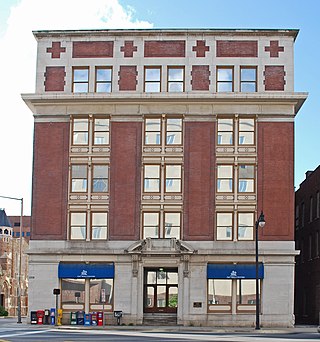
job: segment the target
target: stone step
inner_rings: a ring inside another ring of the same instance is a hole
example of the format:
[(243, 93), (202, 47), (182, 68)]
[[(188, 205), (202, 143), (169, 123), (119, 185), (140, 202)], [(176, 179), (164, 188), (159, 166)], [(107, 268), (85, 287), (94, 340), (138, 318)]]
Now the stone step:
[(143, 324), (146, 325), (159, 325), (163, 326), (172, 325), (172, 326), (177, 325), (177, 314), (167, 313), (145, 313), (143, 319)]

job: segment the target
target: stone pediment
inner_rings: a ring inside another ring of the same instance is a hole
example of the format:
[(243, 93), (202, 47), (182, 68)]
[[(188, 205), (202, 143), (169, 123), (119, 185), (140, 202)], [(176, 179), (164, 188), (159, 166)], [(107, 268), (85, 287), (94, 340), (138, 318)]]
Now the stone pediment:
[(171, 254), (192, 254), (197, 253), (197, 250), (193, 249), (190, 245), (180, 240), (174, 238), (168, 239), (158, 239), (146, 238), (146, 239), (138, 241), (130, 246), (125, 252), (132, 254), (158, 254), (162, 255)]

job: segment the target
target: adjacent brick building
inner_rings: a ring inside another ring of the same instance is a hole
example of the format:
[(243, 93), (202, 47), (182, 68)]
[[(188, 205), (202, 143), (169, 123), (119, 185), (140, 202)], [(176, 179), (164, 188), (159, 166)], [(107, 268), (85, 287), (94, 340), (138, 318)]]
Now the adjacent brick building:
[[(20, 260), (19, 256), (20, 250), (20, 238), (14, 238), (14, 228), (10, 217), (7, 216), (4, 209), (0, 209), (0, 305), (4, 307), (9, 316), (17, 316), (18, 298), (19, 276), (19, 264)], [(21, 289), (21, 314), (25, 317), (28, 313), (28, 255), (25, 253), (28, 247), (28, 241), (26, 237), (22, 237), (21, 244), (21, 283), (20, 281)], [(26, 228), (28, 220), (30, 224), (30, 217), (25, 215), (26, 224), (22, 224)], [(20, 226), (20, 217), (15, 217), (15, 222), (19, 222)]]
[(301, 183), (299, 188), (295, 194), (295, 233), (296, 249), (300, 251), (300, 255), (296, 257), (296, 276), (295, 299), (295, 308), (296, 322), (302, 324), (319, 324), (320, 315), (320, 254), (319, 250), (320, 214), (320, 165), (313, 171), (307, 171), (305, 180)]
[(260, 252), (261, 322), (263, 326), (290, 326), (294, 323), (293, 308), (295, 247), (293, 225), (294, 213), (293, 160), (294, 118), (306, 98), (306, 94), (294, 92), (293, 46), (298, 30), (228, 30), (202, 29), (136, 30), (36, 31), (34, 35), (38, 43), (37, 80), (35, 94), (23, 94), (23, 98), (33, 113), (35, 121), (34, 138), (32, 233), (30, 244), (30, 310), (54, 306), (53, 288), (61, 288), (60, 304), (66, 324), (72, 310), (106, 311), (107, 322), (114, 322), (113, 310), (123, 310), (125, 323), (172, 322), (197, 325), (253, 326), (255, 322), (255, 250), (254, 233), (256, 217), (263, 209), (267, 223), (261, 232)]

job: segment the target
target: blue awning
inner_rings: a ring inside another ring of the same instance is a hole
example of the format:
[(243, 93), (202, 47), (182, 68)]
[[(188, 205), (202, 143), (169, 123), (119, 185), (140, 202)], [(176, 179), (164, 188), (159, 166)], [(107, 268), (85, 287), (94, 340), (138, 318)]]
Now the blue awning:
[[(210, 279), (256, 279), (256, 264), (207, 264), (207, 278)], [(264, 267), (263, 263), (259, 263), (258, 274), (258, 279), (264, 279)]]
[(99, 279), (107, 279), (114, 278), (114, 263), (92, 263), (88, 264), (84, 263), (59, 263), (58, 272), (58, 277), (61, 278), (84, 279), (86, 278)]

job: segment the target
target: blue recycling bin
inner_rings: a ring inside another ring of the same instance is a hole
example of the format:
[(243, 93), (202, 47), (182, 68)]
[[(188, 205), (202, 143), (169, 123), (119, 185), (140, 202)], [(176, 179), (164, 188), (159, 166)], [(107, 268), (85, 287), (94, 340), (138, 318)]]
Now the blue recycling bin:
[(56, 314), (55, 310), (56, 312), (55, 308), (51, 308), (50, 311), (50, 323), (51, 325), (55, 325)]
[(84, 325), (89, 326), (91, 325), (91, 315), (89, 312), (88, 314), (84, 314)]

